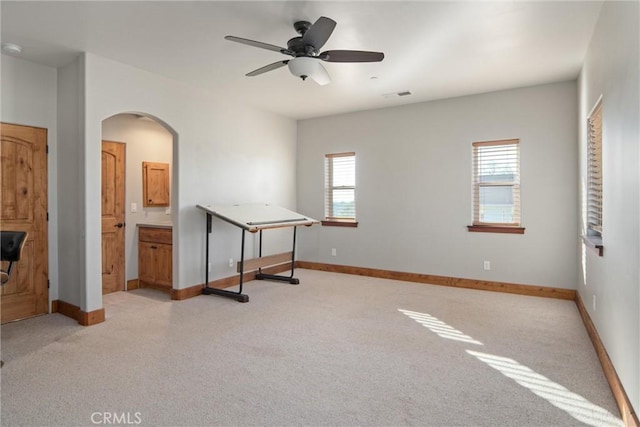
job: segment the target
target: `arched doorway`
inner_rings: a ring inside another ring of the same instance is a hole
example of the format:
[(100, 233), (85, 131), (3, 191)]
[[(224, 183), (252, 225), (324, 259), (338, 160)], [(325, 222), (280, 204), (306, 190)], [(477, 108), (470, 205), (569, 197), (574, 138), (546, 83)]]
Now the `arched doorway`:
[[(171, 250), (173, 222), (174, 218), (173, 211), (178, 192), (176, 167), (177, 135), (173, 129), (164, 122), (149, 114), (137, 112), (128, 112), (114, 115), (102, 121), (102, 264), (103, 294), (117, 291), (130, 290), (139, 287), (139, 229), (143, 226), (152, 226), (167, 230), (169, 250)], [(167, 203), (148, 203), (144, 197), (145, 166), (149, 164), (166, 165), (167, 183)], [(170, 292), (173, 275), (173, 259), (172, 252), (164, 252), (165, 259), (160, 263), (169, 277), (163, 281), (165, 289)], [(123, 174), (119, 179), (116, 174)]]

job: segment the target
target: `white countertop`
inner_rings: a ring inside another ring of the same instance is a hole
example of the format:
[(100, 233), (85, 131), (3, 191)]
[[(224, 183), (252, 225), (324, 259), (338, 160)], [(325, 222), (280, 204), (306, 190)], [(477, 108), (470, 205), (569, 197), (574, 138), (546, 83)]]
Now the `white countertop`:
[(149, 221), (147, 222), (141, 222), (137, 223), (137, 227), (142, 227), (161, 228), (172, 228), (173, 225), (171, 221)]

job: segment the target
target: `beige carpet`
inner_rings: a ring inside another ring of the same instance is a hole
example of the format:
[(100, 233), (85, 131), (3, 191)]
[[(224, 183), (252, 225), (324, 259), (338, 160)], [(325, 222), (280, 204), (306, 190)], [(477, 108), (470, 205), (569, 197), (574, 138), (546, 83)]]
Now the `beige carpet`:
[(146, 289), (104, 296), (107, 322), (86, 328), (57, 313), (2, 326), (1, 425), (62, 426), (106, 424), (156, 426), (232, 426), (239, 425), (297, 426), (301, 425), (362, 426), (422, 425), (427, 426), (525, 426), (620, 425), (616, 407), (574, 302), (434, 286), (305, 270), (296, 270), (300, 285), (253, 280), (244, 286), (251, 300), (245, 304), (215, 296), (203, 296), (172, 303), (166, 294)]

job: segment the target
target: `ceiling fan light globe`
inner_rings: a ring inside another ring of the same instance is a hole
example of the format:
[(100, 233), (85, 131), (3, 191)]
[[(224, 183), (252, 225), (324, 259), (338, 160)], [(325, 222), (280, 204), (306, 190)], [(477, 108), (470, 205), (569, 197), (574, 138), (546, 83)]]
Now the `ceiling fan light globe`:
[(299, 77), (304, 80), (308, 77), (313, 77), (315, 73), (317, 73), (320, 65), (317, 60), (312, 58), (306, 57), (297, 57), (289, 60), (288, 65), (290, 71), (294, 76)]

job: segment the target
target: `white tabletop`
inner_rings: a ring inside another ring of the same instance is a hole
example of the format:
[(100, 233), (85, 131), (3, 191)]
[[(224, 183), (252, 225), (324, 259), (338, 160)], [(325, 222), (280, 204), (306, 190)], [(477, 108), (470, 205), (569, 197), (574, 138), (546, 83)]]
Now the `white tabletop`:
[(301, 225), (310, 226), (320, 222), (296, 212), (280, 207), (267, 204), (238, 204), (236, 205), (197, 205), (197, 207), (213, 215), (247, 230), (253, 232), (264, 229), (296, 226)]

